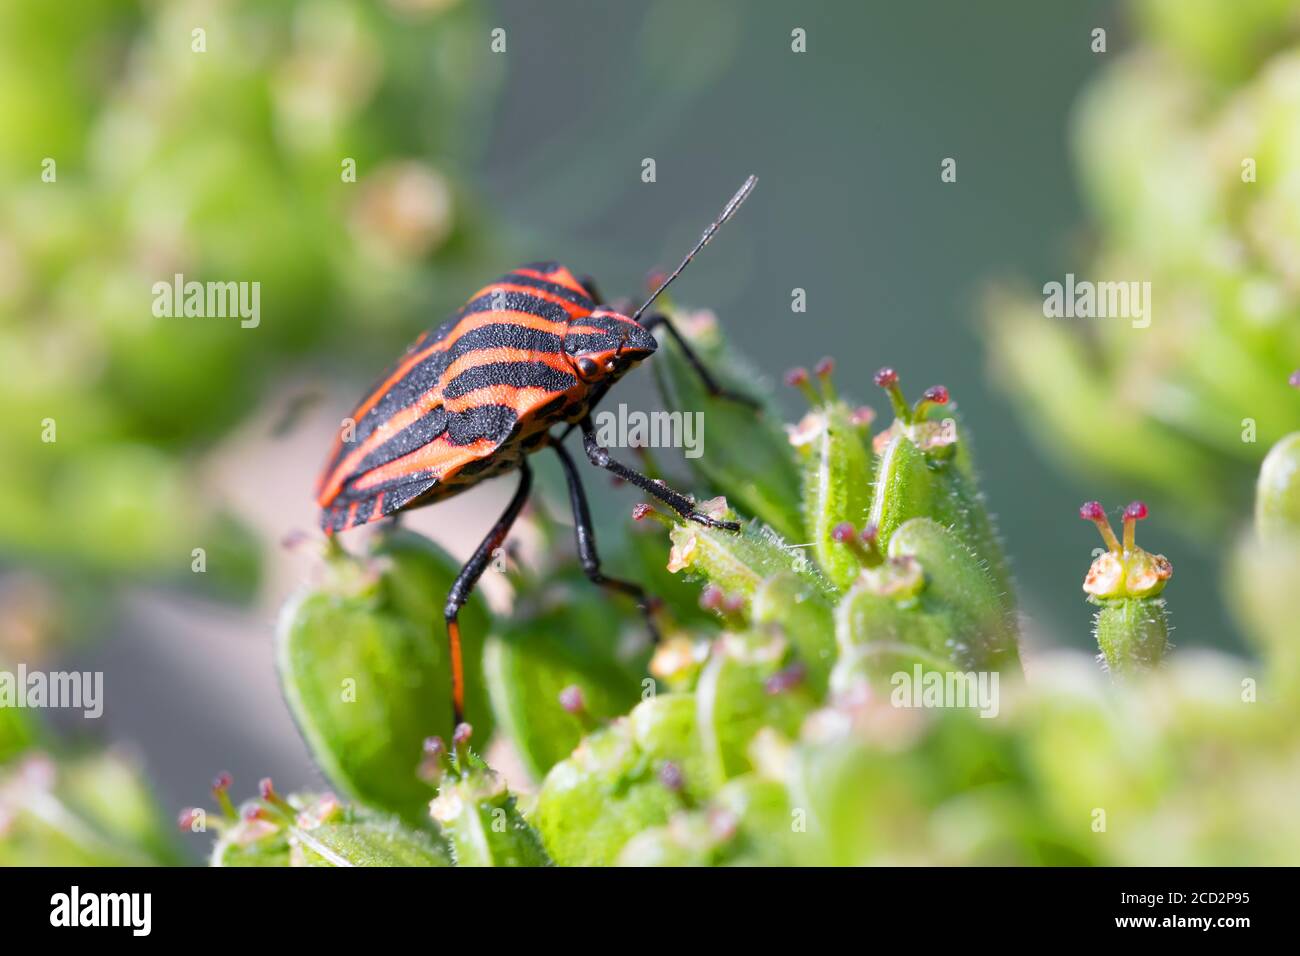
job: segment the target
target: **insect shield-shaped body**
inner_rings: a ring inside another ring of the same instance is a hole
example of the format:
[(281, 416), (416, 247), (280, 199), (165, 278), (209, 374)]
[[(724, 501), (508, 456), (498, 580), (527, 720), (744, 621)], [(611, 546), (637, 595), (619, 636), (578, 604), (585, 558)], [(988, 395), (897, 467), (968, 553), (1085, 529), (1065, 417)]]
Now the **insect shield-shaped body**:
[(655, 635), (651, 602), (638, 584), (606, 578), (601, 571), (584, 490), (572, 459), (550, 428), (565, 424), (581, 428), (588, 460), (666, 502), (684, 518), (733, 531), (739, 527), (697, 511), (694, 500), (619, 463), (597, 443), (589, 412), (614, 382), (657, 348), (652, 329), (661, 325), (679, 343), (711, 393), (723, 393), (664, 315), (641, 316), (747, 197), (757, 180), (750, 176), (691, 251), (631, 317), (601, 305), (593, 287), (556, 262), (522, 266), (480, 290), (447, 322), (417, 339), (357, 406), (336, 441), (315, 492), (327, 535), (447, 498), (486, 478), (516, 469), (521, 483), (508, 506), (454, 582), (445, 609), (452, 663), (454, 720), (461, 723), (464, 689), (457, 615), (527, 500), (532, 481), (527, 455), (548, 446), (555, 451), (565, 471), (574, 513), (577, 550), (587, 576), (596, 583), (634, 598)]
[(389, 514), (447, 498), (485, 478), (519, 467), (524, 454), (545, 446), (550, 426), (581, 421), (587, 414), (597, 384), (611, 383), (656, 349), (656, 340), (641, 324), (597, 304), (569, 270), (552, 262), (521, 267), (478, 291), (451, 320), (417, 340), (352, 413), (349, 440), (338, 439), (316, 490), (322, 526), (329, 533), (347, 530)]

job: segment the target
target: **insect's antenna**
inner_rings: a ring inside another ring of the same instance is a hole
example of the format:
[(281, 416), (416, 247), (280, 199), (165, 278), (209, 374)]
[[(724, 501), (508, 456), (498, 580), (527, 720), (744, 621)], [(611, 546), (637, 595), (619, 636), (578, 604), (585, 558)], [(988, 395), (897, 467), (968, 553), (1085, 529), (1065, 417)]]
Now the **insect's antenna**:
[(756, 186), (757, 177), (751, 174), (724, 207), (717, 217), (704, 232), (698, 242), (671, 274), (661, 282), (650, 296), (631, 317), (635, 321), (682, 272), (691, 261), (713, 237), (719, 228), (730, 219)]

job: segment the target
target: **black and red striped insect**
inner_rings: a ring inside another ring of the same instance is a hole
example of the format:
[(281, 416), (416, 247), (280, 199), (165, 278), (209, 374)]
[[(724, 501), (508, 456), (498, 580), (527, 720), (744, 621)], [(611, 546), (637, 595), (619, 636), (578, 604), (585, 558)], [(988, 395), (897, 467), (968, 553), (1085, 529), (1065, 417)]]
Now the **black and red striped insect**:
[[(460, 726), (465, 708), (458, 614), (523, 507), (532, 486), (528, 455), (547, 446), (555, 451), (565, 472), (574, 516), (578, 554), (590, 581), (635, 598), (654, 634), (650, 600), (640, 585), (607, 577), (601, 572), (588, 505), (577, 469), (561, 441), (575, 427), (580, 428), (589, 460), (665, 502), (685, 519), (737, 531), (736, 524), (718, 521), (696, 510), (695, 500), (614, 460), (597, 442), (590, 410), (624, 373), (657, 350), (653, 330), (660, 326), (673, 337), (710, 392), (751, 404), (752, 400), (722, 390), (665, 315), (643, 313), (741, 205), (757, 182), (750, 176), (680, 264), (630, 317), (603, 305), (591, 280), (581, 281), (557, 262), (522, 266), (481, 289), (446, 323), (421, 335), (356, 408), (336, 442), (315, 491), (327, 535), (445, 499), (488, 477), (518, 469), (521, 481), (507, 508), (460, 572), (448, 595), (445, 610), (453, 677), (454, 726)], [(557, 425), (568, 425), (561, 435), (550, 432)]]

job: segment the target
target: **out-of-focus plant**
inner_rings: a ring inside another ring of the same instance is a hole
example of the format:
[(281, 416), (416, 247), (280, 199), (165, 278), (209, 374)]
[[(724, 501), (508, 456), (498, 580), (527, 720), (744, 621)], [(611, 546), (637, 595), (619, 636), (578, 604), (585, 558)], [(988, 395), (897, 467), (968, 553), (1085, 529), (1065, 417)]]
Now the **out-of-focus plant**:
[(989, 304), (991, 347), (999, 378), (1013, 391), (1029, 425), (1069, 467), (1156, 495), (1181, 512), (1189, 529), (1221, 534), (1246, 502), (1264, 450), (1300, 424), (1300, 397), (1283, 385), (1300, 347), (1300, 194), (1294, 173), (1300, 161), (1300, 20), (1287, 0), (1249, 0), (1228, 4), (1205, 0), (1136, 0), (1131, 6), (1141, 42), (1106, 66), (1080, 102), (1075, 118), (1074, 150), (1096, 237), (1090, 256), (1066, 270), (1083, 282), (1151, 283), (1143, 317), (1071, 318), (1045, 317), (1043, 296), (1000, 291)]
[(165, 823), (147, 782), (131, 759), (109, 752), (54, 756), (42, 750), (26, 749), (22, 756), (5, 763), (5, 745), (12, 742), (14, 711), (0, 711), (0, 738), (0, 866), (110, 866), (177, 865), (184, 861), (174, 833)]
[[(1280, 678), (1286, 681), (1276, 692), (1293, 694), (1300, 690), (1300, 489), (1300, 431), (1280, 438), (1265, 458), (1257, 482), (1254, 528), (1241, 540), (1235, 552), (1230, 574), (1229, 599), (1248, 632)], [(1300, 390), (1300, 370), (1292, 374), (1290, 383)]]
[(212, 793), (219, 807), (217, 814), (193, 806), (180, 812), (180, 829), (195, 832), (216, 832), (210, 863), (215, 866), (448, 866), (451, 862), (445, 840), (427, 828), (407, 826), (392, 816), (343, 804), (331, 793), (281, 796), (267, 777), (259, 783), (258, 796), (236, 807), (229, 794), (232, 779), (223, 772), (213, 782)]
[[(93, 584), (121, 577), (182, 582), (247, 596), (256, 581), (258, 545), (201, 486), (195, 456), (254, 409), (267, 384), (293, 360), (316, 350), (387, 353), (427, 320), (424, 311), (466, 286), (466, 271), (481, 272), (482, 230), (461, 173), (476, 152), (474, 129), (497, 79), (493, 58), (465, 55), (481, 38), (479, 12), (472, 4), (298, 0), (282, 3), (124, 3), (119, 0), (70, 0), (51, 6), (7, 3), (0, 11), (0, 405), (0, 570), (18, 564), (58, 583), (61, 612), (93, 605), (102, 619), (104, 592)], [(259, 284), (257, 316), (202, 317), (156, 308), (155, 283), (170, 284), (183, 282)], [(191, 574), (196, 548), (203, 549), (204, 574)]]

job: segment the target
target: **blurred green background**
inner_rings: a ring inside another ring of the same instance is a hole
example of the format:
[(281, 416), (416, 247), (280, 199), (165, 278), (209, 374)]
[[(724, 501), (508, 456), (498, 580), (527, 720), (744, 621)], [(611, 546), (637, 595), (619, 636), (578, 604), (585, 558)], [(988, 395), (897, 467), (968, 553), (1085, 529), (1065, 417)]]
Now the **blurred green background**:
[[(1176, 643), (1243, 651), (1221, 601), (1216, 551), (1245, 510), (1232, 510), (1209, 534), (1186, 500), (1116, 472), (1050, 465), (1023, 427), (1035, 397), (1010, 398), (984, 311), (990, 281), (1041, 283), (1088, 270), (1091, 236), (1069, 140), (1078, 96), (1130, 43), (1132, 19), (1111, 3), (825, 2), (472, 3), (467, 0), (161, 2), (0, 0), (0, 660), (104, 670), (109, 700), (100, 722), (63, 721), (65, 734), (138, 748), (165, 808), (194, 801), (219, 766), (253, 779), (273, 765), (291, 788), (318, 780), (278, 698), (268, 645), (276, 611), (308, 564), (280, 542), (296, 530), (315, 535), (311, 485), (335, 428), (362, 387), (420, 330), (438, 324), (472, 289), (519, 262), (556, 257), (615, 297), (638, 293), (650, 268), (672, 264), (748, 172), (762, 180), (753, 200), (674, 289), (679, 302), (715, 308), (727, 333), (776, 382), (784, 368), (835, 355), (841, 386), (875, 403), (870, 372), (890, 363), (916, 388), (941, 381), (960, 404), (1020, 582), (1029, 645), (1092, 649), (1079, 587), (1093, 537), (1074, 517), (1079, 501), (1154, 495), (1145, 543), (1173, 557)], [(154, 319), (151, 285), (174, 275), (262, 283), (262, 320), (254, 330), (228, 319)], [(467, 555), (510, 487), (506, 480), (423, 513), (411, 525)], [(634, 497), (591, 481), (605, 537), (621, 533)], [(619, 389), (636, 408), (658, 401), (644, 372)], [(808, 313), (791, 313), (792, 289), (806, 289)], [(807, 30), (807, 53), (791, 52), (791, 29)], [(1107, 29), (1107, 53), (1090, 50), (1093, 28)], [(956, 158), (957, 182), (941, 182), (940, 162)], [(641, 182), (643, 159), (655, 159), (656, 183)], [(505, 52), (491, 50), (493, 29), (504, 29)], [(341, 177), (346, 159), (356, 160), (356, 183)], [(49, 418), (58, 440), (41, 441)]]

